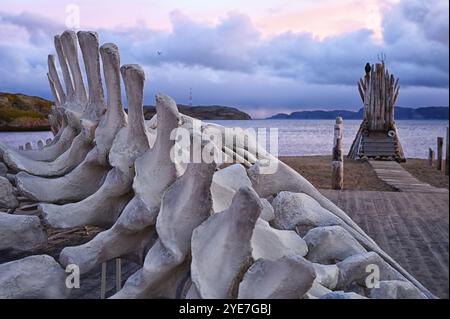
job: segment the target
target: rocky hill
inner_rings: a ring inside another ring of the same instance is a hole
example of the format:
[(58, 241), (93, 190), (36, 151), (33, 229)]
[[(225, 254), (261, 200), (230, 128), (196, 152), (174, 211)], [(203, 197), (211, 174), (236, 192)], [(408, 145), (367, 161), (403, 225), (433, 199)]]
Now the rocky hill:
[(0, 92), (0, 131), (31, 131), (48, 130), (50, 129), (47, 117), (51, 109), (52, 102), (38, 97), (21, 94), (4, 93)]
[[(184, 114), (198, 119), (205, 120), (251, 120), (251, 117), (247, 114), (235, 108), (231, 107), (212, 105), (214, 106), (190, 106), (178, 104), (179, 111)], [(146, 119), (150, 119), (154, 115), (156, 114), (156, 110), (154, 106), (144, 106), (144, 115)]]
[[(0, 131), (31, 131), (48, 130), (50, 129), (47, 117), (51, 109), (52, 102), (42, 98), (38, 97), (21, 94), (5, 93), (0, 93)], [(217, 106), (194, 106), (178, 105), (180, 112), (187, 115), (203, 120), (249, 120), (252, 118), (249, 115), (233, 107)], [(154, 106), (144, 106), (144, 114), (146, 119), (150, 119), (156, 112)]]

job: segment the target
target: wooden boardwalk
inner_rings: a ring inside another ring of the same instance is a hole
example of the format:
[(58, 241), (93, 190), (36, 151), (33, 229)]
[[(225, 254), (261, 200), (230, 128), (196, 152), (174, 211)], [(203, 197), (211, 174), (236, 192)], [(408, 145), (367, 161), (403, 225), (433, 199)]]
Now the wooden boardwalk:
[(446, 189), (434, 187), (426, 183), (422, 182), (418, 180), (408, 172), (398, 163), (394, 161), (374, 161), (370, 160), (369, 162), (372, 167), (377, 175), (379, 179), (380, 179), (397, 190), (403, 192), (437, 193), (441, 193), (448, 194), (448, 190)]
[(378, 245), (395, 259), (403, 267), (414, 276), (432, 292), (440, 298), (449, 298), (449, 203), (448, 194), (432, 193), (360, 191), (348, 191), (320, 190), (323, 194), (342, 209), (372, 238), (376, 241)]

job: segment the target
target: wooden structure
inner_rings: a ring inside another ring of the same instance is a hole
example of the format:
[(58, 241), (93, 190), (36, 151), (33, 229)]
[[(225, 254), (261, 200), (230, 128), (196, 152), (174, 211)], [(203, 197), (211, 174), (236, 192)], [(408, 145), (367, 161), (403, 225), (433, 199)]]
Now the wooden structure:
[(342, 148), (343, 142), (343, 121), (342, 117), (336, 117), (336, 123), (334, 127), (334, 140), (332, 164), (332, 189), (339, 190), (343, 189), (344, 169), (343, 152)]
[(384, 62), (371, 66), (366, 64), (366, 75), (358, 83), (358, 89), (364, 105), (364, 118), (349, 152), (348, 157), (354, 159), (367, 158), (389, 160), (404, 161), (405, 159), (402, 147), (399, 139), (394, 117), (394, 110), (399, 91), (399, 80), (389, 73), (385, 66)]

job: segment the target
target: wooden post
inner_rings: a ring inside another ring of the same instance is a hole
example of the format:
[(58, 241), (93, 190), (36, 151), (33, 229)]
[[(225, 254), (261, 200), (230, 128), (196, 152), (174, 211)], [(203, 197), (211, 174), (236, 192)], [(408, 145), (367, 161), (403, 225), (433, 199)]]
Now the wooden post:
[(449, 156), (450, 151), (449, 146), (449, 127), (447, 127), (446, 138), (446, 150), (445, 171), (445, 175), (449, 175), (449, 163), (450, 165)]
[(430, 167), (434, 167), (434, 150), (431, 148), (429, 148), (429, 152), (428, 161)]
[(436, 167), (439, 171), (443, 170), (443, 137), (438, 137), (437, 140), (437, 163)]
[(334, 142), (332, 164), (332, 189), (338, 190), (343, 189), (344, 167), (342, 146), (343, 136), (343, 121), (342, 117), (337, 117), (335, 126), (334, 131)]
[(121, 289), (122, 278), (121, 276), (122, 272), (121, 267), (121, 258), (116, 258), (116, 292), (120, 291)]
[(106, 295), (106, 281), (107, 263), (105, 262), (103, 262), (101, 266), (101, 280), (100, 299), (105, 299)]

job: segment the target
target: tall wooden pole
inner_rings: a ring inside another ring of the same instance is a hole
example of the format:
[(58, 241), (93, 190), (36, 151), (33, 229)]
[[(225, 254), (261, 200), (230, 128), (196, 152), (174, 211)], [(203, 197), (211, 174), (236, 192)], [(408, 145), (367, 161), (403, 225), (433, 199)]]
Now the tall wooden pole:
[(332, 169), (332, 189), (338, 190), (343, 189), (344, 169), (343, 152), (342, 148), (343, 140), (343, 121), (342, 117), (336, 117), (336, 123), (334, 127), (334, 144), (333, 148)]
[(449, 127), (447, 127), (446, 138), (446, 148), (445, 171), (445, 175), (449, 175), (449, 163), (450, 165), (449, 156), (450, 151), (449, 146)]
[(438, 137), (437, 140), (437, 164), (436, 166), (437, 170), (441, 171), (443, 168), (443, 137)]
[(431, 148), (429, 148), (428, 162), (430, 167), (433, 167), (434, 165), (434, 150)]

